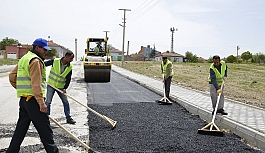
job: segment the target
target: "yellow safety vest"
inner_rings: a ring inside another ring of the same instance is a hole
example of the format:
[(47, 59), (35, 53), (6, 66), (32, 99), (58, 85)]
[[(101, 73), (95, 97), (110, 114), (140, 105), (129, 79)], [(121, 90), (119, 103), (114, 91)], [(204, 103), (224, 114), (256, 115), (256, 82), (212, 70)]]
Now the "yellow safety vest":
[(66, 77), (68, 73), (72, 70), (72, 66), (71, 62), (69, 67), (68, 65), (65, 70), (64, 70), (62, 74), (61, 71), (61, 59), (59, 58), (55, 58), (53, 64), (52, 69), (51, 67), (50, 73), (48, 79), (48, 81), (49, 83), (57, 88), (61, 89), (64, 88), (66, 81)]
[(165, 65), (163, 61), (162, 62), (162, 68), (164, 76), (165, 77), (166, 76), (166, 72), (168, 64), (171, 63), (172, 67), (171, 68), (170, 76), (173, 76), (174, 74), (173, 70), (173, 66), (172, 62), (167, 59), (167, 61)]
[(21, 97), (23, 95), (27, 95), (34, 96), (34, 94), (32, 90), (30, 74), (29, 68), (30, 62), (33, 58), (37, 58), (36, 57), (40, 59), (44, 66), (43, 65), (42, 82), (42, 91), (43, 97), (46, 97), (46, 91), (45, 93), (46, 87), (46, 68), (44, 64), (43, 60), (34, 53), (30, 51), (26, 54), (19, 60), (18, 65), (17, 76), (16, 81), (16, 85), (17, 97)]
[[(221, 86), (223, 79), (222, 78), (224, 77), (226, 68), (226, 63), (224, 61), (220, 61), (221, 67), (221, 73), (217, 70), (218, 69), (214, 67), (214, 63), (213, 62), (210, 66), (210, 70), (211, 68), (215, 73), (216, 79), (216, 83), (217, 81), (218, 86)], [(208, 81), (211, 82), (210, 76), (209, 74)]]

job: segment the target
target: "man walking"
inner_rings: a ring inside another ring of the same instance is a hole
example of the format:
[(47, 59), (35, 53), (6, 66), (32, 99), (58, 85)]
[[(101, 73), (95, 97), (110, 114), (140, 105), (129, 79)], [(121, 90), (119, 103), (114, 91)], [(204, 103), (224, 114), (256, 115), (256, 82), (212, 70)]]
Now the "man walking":
[(31, 121), (37, 130), (39, 134), (41, 140), (47, 153), (59, 153), (58, 149), (54, 142), (53, 137), (53, 132), (50, 126), (50, 122), (48, 117), (46, 113), (47, 111), (47, 107), (44, 101), (45, 96), (46, 80), (46, 68), (44, 64), (44, 56), (50, 48), (49, 48), (45, 39), (39, 38), (33, 42), (33, 49), (23, 56), (19, 61), (17, 66), (13, 69), (9, 75), (9, 79), (11, 84), (17, 90), (17, 95), (20, 99), (19, 106), (19, 117), (16, 128), (8, 149), (6, 153), (18, 153), (20, 149), (20, 146), (26, 134)]
[(171, 81), (174, 74), (173, 70), (173, 66), (172, 62), (168, 60), (166, 56), (164, 56), (162, 57), (161, 70), (164, 78), (163, 79), (164, 87), (165, 87), (164, 91), (165, 89), (165, 94), (167, 98), (171, 101), (174, 101), (168, 96), (170, 95), (170, 91)]
[(224, 92), (223, 94), (224, 86), (222, 90), (221, 87), (221, 85), (224, 80), (226, 79), (227, 75), (227, 66), (225, 62), (220, 60), (220, 58), (218, 55), (214, 55), (216, 56), (213, 56), (213, 62), (210, 66), (210, 74), (208, 78), (210, 89), (210, 94), (212, 102), (213, 111), (212, 113), (213, 115), (216, 106), (217, 100), (218, 95), (221, 94), (220, 100), (219, 103), (217, 110), (217, 113), (221, 113), (223, 115), (228, 115), (228, 113), (224, 111), (223, 106), (224, 108)]
[[(45, 62), (45, 65), (48, 66), (52, 65), (48, 79), (48, 83), (57, 88), (61, 90), (65, 93), (66, 93), (66, 90), (71, 82), (72, 68), (73, 67), (71, 63), (73, 61), (74, 57), (74, 56), (73, 52), (69, 51), (68, 51), (63, 58), (56, 58)], [(73, 120), (70, 114), (70, 106), (68, 100), (66, 96), (49, 85), (47, 85), (47, 91), (46, 100), (46, 104), (48, 109), (47, 114), (50, 115), (50, 109), (53, 96), (55, 92), (56, 91), (60, 98), (62, 102), (64, 107), (64, 111), (66, 118), (66, 122), (70, 124), (74, 124), (77, 122)]]

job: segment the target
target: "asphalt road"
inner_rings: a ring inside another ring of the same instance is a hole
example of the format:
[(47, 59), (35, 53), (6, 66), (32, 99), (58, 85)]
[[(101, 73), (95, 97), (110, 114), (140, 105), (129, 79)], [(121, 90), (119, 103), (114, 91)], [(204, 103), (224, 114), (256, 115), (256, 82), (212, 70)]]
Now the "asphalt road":
[(211, 153), (216, 152), (231, 153), (229, 152), (243, 153), (256, 152), (254, 149), (243, 143), (239, 137), (226, 132), (224, 137), (220, 137), (197, 134), (197, 130), (208, 124), (203, 121), (197, 116), (195, 116), (186, 111), (183, 107), (175, 103), (172, 105), (160, 105), (154, 101), (162, 98), (162, 97), (144, 88), (138, 84), (128, 80), (113, 72), (112, 73), (111, 83), (99, 84), (95, 83), (87, 84), (88, 90), (88, 97), (91, 97), (88, 102), (90, 107), (102, 113), (112, 119), (118, 121), (116, 128), (112, 130), (109, 123), (103, 120), (94, 114), (89, 113), (89, 129), (90, 147), (91, 147), (98, 151), (106, 153), (160, 153), (166, 153), (170, 152), (174, 153), (199, 152), (197, 153), (207, 152)]
[[(232, 134), (226, 133), (224, 137), (218, 137), (202, 135), (197, 134), (197, 130), (207, 124), (197, 116), (190, 114), (182, 107), (175, 103), (172, 105), (159, 105), (153, 101), (160, 99), (161, 97), (153, 92), (144, 88), (138, 84), (126, 79), (112, 71), (111, 82), (107, 83), (85, 83), (83, 80), (83, 73), (81, 63), (74, 63), (74, 73), (68, 93), (79, 101), (93, 109), (99, 113), (117, 121), (116, 128), (112, 130), (109, 123), (98, 116), (70, 100), (71, 110), (72, 117), (77, 121), (76, 125), (65, 124), (65, 120), (60, 99), (55, 94), (51, 115), (54, 118), (82, 141), (86, 143), (95, 150), (104, 153), (133, 153), (144, 152), (148, 153), (169, 152), (238, 152), (257, 152), (239, 139), (240, 138)], [(18, 100), (15, 96), (15, 90), (9, 85), (7, 76), (0, 76), (0, 97), (0, 152), (4, 152), (9, 143), (13, 133), (18, 115)], [(59, 128), (55, 124), (51, 123), (53, 128), (55, 141), (61, 152), (66, 153), (87, 152), (84, 148)], [(21, 148), (20, 152), (45, 153), (42, 143), (39, 140), (38, 134), (33, 125), (31, 125)]]

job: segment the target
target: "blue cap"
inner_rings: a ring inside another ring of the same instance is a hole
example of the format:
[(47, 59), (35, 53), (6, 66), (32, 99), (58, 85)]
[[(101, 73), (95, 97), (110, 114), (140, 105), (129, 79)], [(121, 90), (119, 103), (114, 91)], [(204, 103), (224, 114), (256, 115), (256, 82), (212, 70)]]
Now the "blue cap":
[(47, 50), (51, 50), (48, 46), (47, 40), (46, 40), (42, 38), (37, 38), (33, 43), (32, 45), (34, 46), (38, 46), (42, 47)]

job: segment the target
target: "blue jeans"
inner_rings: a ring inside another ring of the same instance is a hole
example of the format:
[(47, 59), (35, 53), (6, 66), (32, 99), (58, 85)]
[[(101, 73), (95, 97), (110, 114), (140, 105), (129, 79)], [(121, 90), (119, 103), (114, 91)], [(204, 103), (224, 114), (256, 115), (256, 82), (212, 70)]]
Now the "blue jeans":
[(46, 100), (46, 102), (45, 102), (47, 106), (48, 109), (47, 114), (50, 115), (50, 107), (52, 100), (53, 97), (55, 92), (56, 91), (60, 98), (62, 102), (64, 107), (64, 111), (66, 118), (66, 119), (71, 118), (70, 113), (70, 107), (67, 97), (63, 94), (51, 87), (52, 86), (47, 85)]

